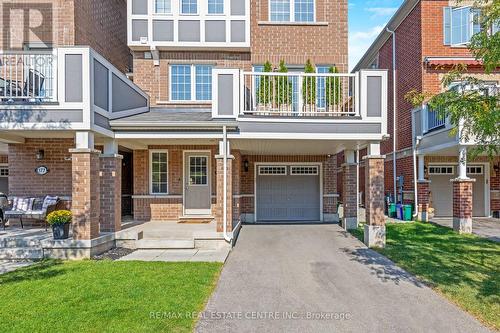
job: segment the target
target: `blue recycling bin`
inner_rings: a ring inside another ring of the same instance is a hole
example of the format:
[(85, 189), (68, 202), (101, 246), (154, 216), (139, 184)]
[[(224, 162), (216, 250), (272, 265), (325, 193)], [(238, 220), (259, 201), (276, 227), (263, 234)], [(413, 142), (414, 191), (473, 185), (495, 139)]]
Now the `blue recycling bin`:
[(401, 204), (397, 204), (396, 207), (396, 218), (400, 220), (403, 220), (403, 205)]

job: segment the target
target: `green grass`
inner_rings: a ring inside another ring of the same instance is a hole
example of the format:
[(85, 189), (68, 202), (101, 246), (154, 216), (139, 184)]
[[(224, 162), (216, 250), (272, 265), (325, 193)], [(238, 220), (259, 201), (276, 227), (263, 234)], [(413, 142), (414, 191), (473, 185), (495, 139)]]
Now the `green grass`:
[[(398, 265), (426, 282), (433, 288), (489, 326), (497, 330), (500, 328), (500, 244), (472, 235), (460, 235), (447, 228), (431, 224), (430, 223), (387, 224), (387, 243), (385, 249), (377, 249), (377, 251), (386, 256)], [(363, 240), (363, 228), (352, 232), (358, 239)]]
[[(185, 314), (203, 310), (205, 304), (214, 289), (222, 265), (217, 263), (182, 263), (95, 261), (86, 260), (73, 262), (47, 261), (0, 276), (0, 332), (192, 332), (197, 319)], [(161, 312), (157, 318), (151, 318), (153, 312)], [(169, 311), (180, 315), (168, 316)]]

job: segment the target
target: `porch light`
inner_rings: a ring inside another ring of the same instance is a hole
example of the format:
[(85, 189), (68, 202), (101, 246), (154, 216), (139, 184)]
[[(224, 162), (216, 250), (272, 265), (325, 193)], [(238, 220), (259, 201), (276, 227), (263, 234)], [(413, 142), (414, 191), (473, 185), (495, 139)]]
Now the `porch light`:
[(39, 160), (43, 160), (44, 158), (44, 151), (43, 149), (39, 149), (36, 154), (36, 159)]
[(249, 161), (247, 160), (246, 159), (243, 163), (245, 173), (246, 172), (250, 171), (249, 170)]
[(493, 166), (495, 173), (498, 173), (500, 170), (500, 162), (498, 163)]

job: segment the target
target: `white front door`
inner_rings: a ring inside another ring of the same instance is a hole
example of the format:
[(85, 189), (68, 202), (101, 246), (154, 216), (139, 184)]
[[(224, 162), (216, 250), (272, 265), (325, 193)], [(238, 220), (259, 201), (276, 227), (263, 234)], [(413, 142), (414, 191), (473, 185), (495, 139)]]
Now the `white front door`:
[(210, 174), (210, 153), (200, 152), (186, 152), (184, 160), (184, 215), (207, 215), (211, 214), (211, 197)]

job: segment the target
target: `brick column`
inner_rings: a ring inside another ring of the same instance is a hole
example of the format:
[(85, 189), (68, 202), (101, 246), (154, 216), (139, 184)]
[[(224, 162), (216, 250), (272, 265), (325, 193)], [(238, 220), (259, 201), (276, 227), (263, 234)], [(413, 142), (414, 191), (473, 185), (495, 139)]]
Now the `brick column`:
[(429, 187), (430, 181), (426, 180), (419, 180), (418, 179), (417, 184), (418, 208), (417, 206), (418, 214), (417, 219), (420, 221), (424, 222), (428, 222), (429, 220), (428, 212), (429, 206)]
[[(222, 233), (223, 229), (223, 218), (224, 206), (223, 202), (224, 194), (223, 188), (224, 180), (224, 160), (221, 155), (217, 155), (216, 158), (216, 199), (217, 197), (216, 206), (216, 213), (217, 231)], [(230, 155), (227, 159), (227, 181), (226, 185), (227, 191), (227, 232), (231, 232), (233, 225), (232, 221), (233, 213), (233, 203), (232, 166), (234, 157)]]
[(343, 175), (343, 179), (342, 183), (343, 189), (343, 207), (344, 209), (342, 223), (342, 227), (347, 230), (350, 229), (356, 229), (358, 225), (358, 220), (357, 213), (358, 215), (357, 198), (358, 193), (357, 190), (357, 163), (342, 163)]
[(72, 187), (73, 239), (78, 240), (87, 240), (99, 237), (100, 196), (100, 179), (99, 175), (100, 167), (99, 157), (100, 151), (89, 149), (69, 149), (72, 154)]
[(109, 155), (100, 155), (100, 162), (100, 230), (104, 232), (115, 232), (121, 230), (121, 202), (122, 162), (123, 156), (111, 154)]
[(232, 153), (234, 157), (234, 160), (232, 164), (233, 173), (232, 181), (233, 187), (232, 185), (233, 203), (233, 212), (232, 210), (233, 218), (233, 227), (236, 227), (239, 222), (241, 218), (241, 196), (240, 198), (241, 190), (240, 188), (241, 184), (241, 176), (242, 162), (241, 155), (240, 151), (234, 150)]
[(451, 180), (453, 184), (453, 228), (456, 232), (461, 233), (472, 233), (472, 221), (473, 187), (473, 182), (475, 182), (475, 179), (464, 179), (459, 178)]
[(384, 210), (384, 156), (365, 156), (365, 197), (366, 219), (366, 224), (364, 230), (364, 243), (369, 247), (384, 247), (386, 239), (385, 222), (386, 220)]

